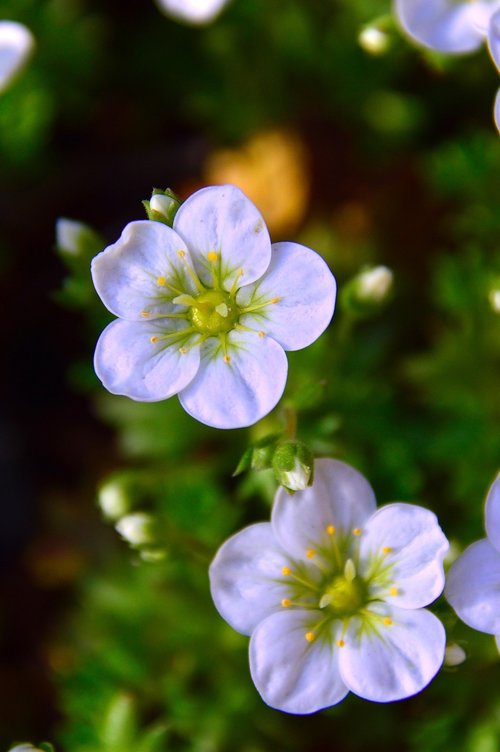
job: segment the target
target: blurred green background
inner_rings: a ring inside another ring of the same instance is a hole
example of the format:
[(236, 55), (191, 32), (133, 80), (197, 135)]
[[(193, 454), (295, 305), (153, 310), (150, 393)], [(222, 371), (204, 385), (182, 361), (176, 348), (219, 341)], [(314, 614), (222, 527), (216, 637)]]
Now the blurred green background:
[[(404, 702), (376, 706), (351, 695), (338, 706), (310, 717), (292, 717), (265, 707), (251, 683), (247, 665), (247, 639), (234, 633), (216, 613), (208, 591), (207, 564), (223, 540), (246, 523), (267, 518), (276, 483), (268, 472), (231, 475), (248, 444), (285, 428), (291, 415), (297, 416), (297, 435), (319, 456), (334, 456), (356, 465), (371, 481), (380, 503), (393, 500), (417, 501), (435, 510), (456, 551), (483, 535), (483, 499), (500, 465), (500, 314), (491, 294), (500, 289), (499, 211), (500, 152), (490, 110), (498, 81), (485, 51), (465, 58), (445, 58), (410, 46), (391, 20), (390, 0), (232, 0), (214, 24), (196, 29), (166, 18), (152, 0), (0, 0), (0, 18), (26, 23), (38, 46), (27, 67), (0, 99), (0, 258), (3, 325), (1, 329), (3, 406), (0, 422), (3, 519), (0, 532), (0, 749), (16, 741), (51, 741), (59, 752), (265, 752), (269, 750), (369, 752), (496, 752), (500, 746), (499, 662), (493, 639), (460, 625), (443, 600), (435, 605), (450, 638), (468, 654), (464, 665), (444, 669), (424, 693)], [(360, 309), (344, 294), (329, 330), (310, 349), (289, 355), (290, 375), (282, 405), (251, 430), (218, 431), (200, 425), (184, 413), (176, 400), (144, 405), (105, 393), (92, 371), (93, 344), (109, 317), (93, 290), (88, 271), (91, 256), (116, 239), (127, 222), (144, 216), (140, 202), (155, 188), (170, 187), (184, 198), (203, 184), (236, 182), (262, 210), (274, 240), (296, 240), (316, 249), (328, 261), (343, 291), (363, 268), (383, 263), (394, 271), (394, 289), (385, 304)], [(143, 548), (130, 549), (98, 508), (99, 489), (125, 509), (150, 513), (157, 522), (153, 540)], [(55, 222), (61, 216), (87, 222), (97, 234), (77, 256), (55, 251)], [(388, 47), (378, 55), (360, 45), (358, 35), (373, 19), (380, 19)]]

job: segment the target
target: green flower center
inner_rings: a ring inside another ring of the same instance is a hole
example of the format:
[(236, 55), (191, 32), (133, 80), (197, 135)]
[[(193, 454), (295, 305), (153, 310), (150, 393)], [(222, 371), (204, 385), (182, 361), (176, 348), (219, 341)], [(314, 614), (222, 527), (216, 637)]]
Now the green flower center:
[(240, 313), (239, 309), (235, 302), (234, 298), (227, 292), (220, 290), (209, 290), (200, 294), (191, 305), (189, 316), (193, 326), (202, 334), (214, 335), (226, 333), (233, 329), (238, 320)]
[(367, 586), (361, 577), (354, 577), (351, 579), (343, 575), (334, 578), (330, 585), (326, 589), (320, 601), (320, 607), (327, 609), (334, 617), (345, 617), (352, 616), (358, 612), (366, 603), (368, 599), (368, 591)]

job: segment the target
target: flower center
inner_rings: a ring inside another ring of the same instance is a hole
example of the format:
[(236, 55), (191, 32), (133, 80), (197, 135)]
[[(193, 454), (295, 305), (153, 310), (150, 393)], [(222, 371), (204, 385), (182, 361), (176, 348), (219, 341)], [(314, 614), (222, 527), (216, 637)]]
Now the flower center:
[(362, 578), (357, 576), (354, 564), (352, 560), (348, 559), (345, 564), (344, 573), (335, 577), (326, 588), (319, 602), (319, 607), (323, 609), (327, 608), (332, 615), (338, 617), (346, 617), (351, 616), (358, 612), (366, 603), (368, 599), (368, 589), (366, 584)]
[(191, 305), (190, 318), (193, 325), (200, 333), (205, 334), (213, 335), (225, 333), (231, 330), (237, 322), (239, 315), (239, 310), (234, 300), (229, 293), (221, 290), (209, 290), (200, 294)]

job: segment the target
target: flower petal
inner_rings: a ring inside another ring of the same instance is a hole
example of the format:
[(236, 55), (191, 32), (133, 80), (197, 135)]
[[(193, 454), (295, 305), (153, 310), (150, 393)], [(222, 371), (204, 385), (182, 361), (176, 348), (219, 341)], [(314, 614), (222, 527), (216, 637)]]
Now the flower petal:
[(490, 20), (488, 31), (488, 48), (491, 56), (499, 72), (500, 72), (500, 9), (497, 12), (493, 14)]
[[(107, 326), (98, 340), (94, 357), (94, 368), (106, 389), (114, 394), (124, 395), (138, 401), (157, 401), (166, 399), (180, 391), (192, 380), (199, 368), (200, 358), (199, 347), (191, 347), (184, 353), (179, 352), (181, 345), (189, 345), (189, 335), (169, 346), (160, 338), (166, 334), (165, 325), (154, 321), (148, 322), (133, 322), (117, 320)], [(171, 333), (181, 332), (182, 326), (176, 321), (168, 326)], [(158, 337), (158, 342), (152, 342), (150, 337)]]
[(500, 473), (490, 487), (485, 504), (485, 525), (488, 538), (493, 547), (500, 553)]
[[(376, 615), (374, 623), (361, 629), (358, 619), (351, 620), (344, 639), (345, 643), (339, 659), (339, 665), (342, 678), (351, 691), (368, 700), (379, 702), (389, 702), (412, 696), (422, 690), (434, 677), (443, 663), (446, 639), (445, 630), (438, 618), (425, 609), (413, 610), (400, 609), (384, 605), (383, 610), (377, 613), (375, 607), (371, 609)], [(384, 618), (388, 620), (388, 624), (384, 623)]]
[(500, 132), (500, 90), (498, 90), (495, 100), (494, 105), (494, 120), (498, 131)]
[(219, 549), (209, 569), (212, 597), (219, 613), (238, 632), (250, 635), (259, 622), (272, 613), (283, 610), (281, 600), (289, 595), (289, 587), (280, 578), (282, 568), (290, 563), (288, 558), (278, 545), (269, 523), (257, 523), (246, 528), (229, 538)]
[(214, 278), (229, 292), (240, 279), (241, 284), (248, 284), (261, 277), (269, 265), (271, 257), (271, 245), (269, 235), (261, 214), (248, 198), (236, 186), (226, 185), (208, 187), (197, 191), (180, 206), (175, 217), (173, 226), (175, 231), (183, 238), (190, 250), (195, 267), (202, 281), (210, 287), (214, 286)]
[(495, 641), (497, 646), (498, 651), (500, 652), (500, 635), (496, 635), (495, 637)]
[(474, 629), (491, 634), (500, 634), (500, 553), (494, 549), (488, 540), (482, 539), (470, 545), (453, 564), (449, 571), (445, 591), (445, 596), (461, 620)]
[(392, 566), (390, 573), (384, 575), (384, 579), (390, 578), (390, 585), (397, 588), (397, 596), (386, 595), (387, 599), (399, 607), (408, 608), (421, 608), (436, 599), (443, 590), (445, 579), (443, 565), (443, 559), (449, 547), (448, 542), (441, 529), (434, 513), (420, 506), (402, 503), (393, 503), (379, 509), (366, 524), (360, 543), (360, 559), (367, 571), (378, 562), (379, 567)]
[(314, 611), (293, 610), (273, 614), (260, 623), (252, 634), (249, 650), (251, 675), (257, 689), (266, 703), (272, 707), (292, 714), (309, 714), (338, 703), (345, 697), (348, 691), (340, 677), (338, 666), (339, 649), (334, 645), (335, 634), (323, 635), (309, 643), (305, 636), (321, 618), (321, 613)]
[(372, 488), (364, 476), (352, 467), (338, 460), (328, 459), (320, 459), (315, 462), (314, 484), (303, 491), (299, 491), (292, 497), (282, 488), (278, 489), (273, 507), (271, 521), (275, 535), (281, 546), (295, 558), (303, 559), (308, 549), (317, 547), (327, 540), (327, 528), (333, 525), (341, 533), (350, 533), (353, 529), (363, 525), (375, 510), (376, 502)]
[(479, 27), (483, 26), (486, 2), (465, 2), (457, 4), (452, 0), (395, 0), (395, 13), (404, 31), (423, 45), (442, 52), (459, 53), (469, 52), (478, 48), (484, 39), (484, 34)]
[(181, 404), (188, 413), (204, 424), (218, 428), (237, 428), (252, 425), (273, 409), (279, 400), (285, 387), (287, 372), (287, 360), (283, 348), (268, 336), (263, 338), (254, 333), (232, 331), (226, 336), (227, 356), (219, 339), (215, 337), (210, 338), (202, 345), (200, 369), (195, 379), (179, 395)]
[(93, 259), (91, 269), (94, 285), (105, 306), (114, 314), (124, 319), (139, 321), (147, 314), (152, 315), (179, 310), (178, 306), (173, 306), (171, 302), (179, 293), (195, 294), (197, 290), (188, 270), (192, 269), (192, 263), (184, 242), (173, 230), (160, 222), (144, 220), (132, 222), (127, 225), (118, 241), (108, 247)]
[[(240, 307), (260, 306), (257, 311), (242, 316), (241, 323), (261, 329), (280, 343), (285, 350), (297, 350), (307, 346), (316, 340), (327, 327), (333, 315), (336, 295), (336, 282), (328, 266), (319, 254), (300, 244), (289, 242), (273, 243), (271, 262), (265, 274), (257, 284), (243, 287), (238, 291), (237, 302)], [(277, 299), (276, 303), (270, 302)]]
[(200, 24), (207, 23), (215, 18), (226, 4), (228, 0), (157, 0), (158, 5), (166, 14), (178, 19), (194, 24)]
[(34, 46), (34, 39), (30, 31), (22, 24), (12, 21), (0, 21), (0, 92), (6, 89), (17, 72), (24, 64), (31, 53)]

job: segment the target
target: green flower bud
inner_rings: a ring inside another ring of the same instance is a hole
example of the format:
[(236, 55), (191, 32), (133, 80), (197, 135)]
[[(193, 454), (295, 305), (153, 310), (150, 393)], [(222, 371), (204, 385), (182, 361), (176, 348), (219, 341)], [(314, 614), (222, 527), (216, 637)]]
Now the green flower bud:
[(490, 305), (495, 314), (500, 314), (500, 288), (494, 288), (489, 291), (488, 297)]
[(59, 218), (56, 223), (56, 245), (59, 252), (65, 256), (82, 257), (86, 259), (91, 258), (97, 253), (101, 251), (103, 246), (103, 242), (99, 235), (82, 222), (65, 218)]
[(151, 546), (156, 543), (158, 538), (157, 531), (157, 520), (150, 514), (142, 512), (136, 512), (123, 517), (116, 523), (115, 528), (124, 539), (133, 547)]
[(142, 201), (146, 211), (149, 220), (162, 222), (172, 227), (175, 215), (181, 203), (175, 194), (169, 189), (162, 191), (158, 189), (154, 189), (150, 200)]
[(387, 266), (379, 266), (366, 269), (359, 274), (347, 283), (343, 289), (341, 301), (344, 309), (356, 315), (366, 315), (377, 309), (385, 303), (389, 298), (393, 282), (393, 273)]
[(121, 479), (117, 477), (108, 481), (99, 488), (98, 495), (98, 503), (104, 516), (110, 520), (118, 520), (126, 515), (130, 510), (132, 505), (130, 496), (128, 492), (127, 484)]
[(279, 483), (292, 493), (299, 490), (303, 490), (313, 482), (314, 460), (314, 456), (307, 446), (301, 442), (295, 441), (288, 441), (279, 445), (275, 450), (272, 462), (272, 466), (275, 476)]
[(388, 50), (390, 46), (390, 36), (382, 29), (376, 25), (369, 25), (361, 30), (358, 36), (358, 42), (364, 51), (372, 55), (376, 56), (385, 54)]

